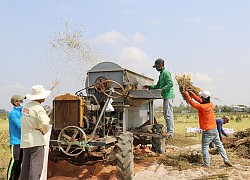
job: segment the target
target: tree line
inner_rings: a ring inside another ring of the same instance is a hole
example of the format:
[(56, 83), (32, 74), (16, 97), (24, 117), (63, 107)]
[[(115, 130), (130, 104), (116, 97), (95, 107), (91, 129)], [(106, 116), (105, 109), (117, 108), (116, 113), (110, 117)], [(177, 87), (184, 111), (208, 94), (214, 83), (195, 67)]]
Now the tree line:
[[(184, 102), (181, 102), (179, 106), (174, 106), (173, 109), (174, 113), (197, 113), (197, 110), (192, 107), (189, 105), (185, 105)], [(224, 106), (219, 105), (215, 105), (214, 107), (214, 111), (217, 113), (221, 112), (222, 113), (235, 112), (232, 106), (222, 105)], [(161, 105), (159, 106), (157, 106), (153, 109), (156, 111), (161, 111), (163, 110), (163, 106)], [(244, 107), (246, 112), (250, 112), (250, 110), (247, 106), (243, 105), (239, 105), (239, 106)]]
[(9, 112), (4, 109), (0, 109), (0, 114), (7, 114)]

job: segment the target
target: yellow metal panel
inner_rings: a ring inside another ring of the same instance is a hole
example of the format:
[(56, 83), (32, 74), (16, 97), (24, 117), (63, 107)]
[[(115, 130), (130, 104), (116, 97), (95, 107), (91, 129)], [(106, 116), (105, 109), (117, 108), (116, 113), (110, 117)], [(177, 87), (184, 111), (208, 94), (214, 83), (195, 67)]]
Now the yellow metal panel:
[(54, 100), (78, 100), (82, 98), (80, 97), (72, 94), (66, 93), (68, 94), (65, 94), (55, 97)]

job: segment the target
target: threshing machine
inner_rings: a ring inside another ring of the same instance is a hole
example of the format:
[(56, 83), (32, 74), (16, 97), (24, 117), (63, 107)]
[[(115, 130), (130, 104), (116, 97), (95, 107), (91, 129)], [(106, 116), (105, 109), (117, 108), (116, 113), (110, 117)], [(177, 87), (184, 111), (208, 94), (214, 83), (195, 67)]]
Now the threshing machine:
[(85, 88), (78, 91), (74, 94), (67, 93), (54, 98), (53, 103), (53, 128), (51, 138), (51, 145), (52, 151), (56, 149), (63, 153), (68, 160), (75, 163), (85, 163), (92, 160), (116, 161), (120, 179), (131, 179), (133, 172), (133, 145), (144, 144), (152, 144), (152, 149), (162, 154), (165, 142), (161, 135), (163, 125), (157, 123), (154, 117), (153, 108), (153, 103), (155, 99), (162, 99), (160, 90), (146, 90), (141, 86), (155, 83), (153, 79), (121, 67), (113, 62), (103, 62), (98, 64), (88, 71), (85, 83)]

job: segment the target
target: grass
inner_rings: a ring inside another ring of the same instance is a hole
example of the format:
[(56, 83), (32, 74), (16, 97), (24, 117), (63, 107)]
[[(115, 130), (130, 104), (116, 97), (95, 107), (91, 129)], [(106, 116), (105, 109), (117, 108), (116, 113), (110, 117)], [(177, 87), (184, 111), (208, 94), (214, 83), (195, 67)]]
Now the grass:
[(6, 179), (6, 174), (7, 168), (9, 161), (10, 157), (9, 142), (8, 124), (8, 122), (7, 117), (3, 116), (1, 116), (0, 119), (0, 179)]

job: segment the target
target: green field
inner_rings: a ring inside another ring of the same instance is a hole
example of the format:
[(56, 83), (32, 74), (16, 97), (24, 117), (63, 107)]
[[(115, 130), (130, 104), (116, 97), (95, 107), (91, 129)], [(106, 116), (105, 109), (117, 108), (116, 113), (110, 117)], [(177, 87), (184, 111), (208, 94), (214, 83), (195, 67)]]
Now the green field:
[[(187, 114), (176, 114), (175, 112), (174, 117), (174, 130), (175, 134), (173, 139), (168, 141), (169, 146), (170, 145), (183, 146), (190, 144), (200, 143), (201, 139), (201, 135), (197, 135), (191, 134), (186, 132), (186, 127), (191, 127), (196, 128), (194, 127), (199, 127), (198, 119), (198, 115), (197, 113)], [(228, 124), (223, 125), (224, 128), (229, 128), (234, 130), (235, 131), (241, 130), (243, 129), (250, 128), (250, 114), (245, 113), (243, 114), (235, 113), (219, 113), (214, 115), (216, 118), (220, 118), (224, 115), (229, 116), (230, 119)], [(160, 123), (161, 123), (165, 125), (165, 121), (162, 115), (162, 113), (156, 113), (155, 116), (159, 124)], [(187, 141), (182, 141), (183, 137), (188, 137), (184, 139)]]
[[(169, 145), (173, 145), (181, 147), (184, 146), (200, 143), (201, 137), (200, 135), (196, 135), (192, 136), (186, 132), (186, 127), (199, 127), (197, 114), (174, 114), (174, 123), (175, 123), (174, 127), (175, 133), (174, 137), (167, 141), (168, 146)], [(7, 168), (9, 161), (10, 156), (9, 149), (9, 140), (8, 125), (8, 121), (6, 116), (1, 116), (0, 119), (0, 179), (6, 179), (6, 174)], [(222, 127), (233, 129), (236, 131), (248, 128), (250, 128), (250, 114), (224, 114), (220, 113), (222, 114), (216, 114), (216, 118), (220, 118), (224, 115), (226, 115), (230, 117), (230, 122)], [(155, 116), (159, 124), (160, 123), (166, 124), (165, 123), (161, 113), (157, 113)]]

